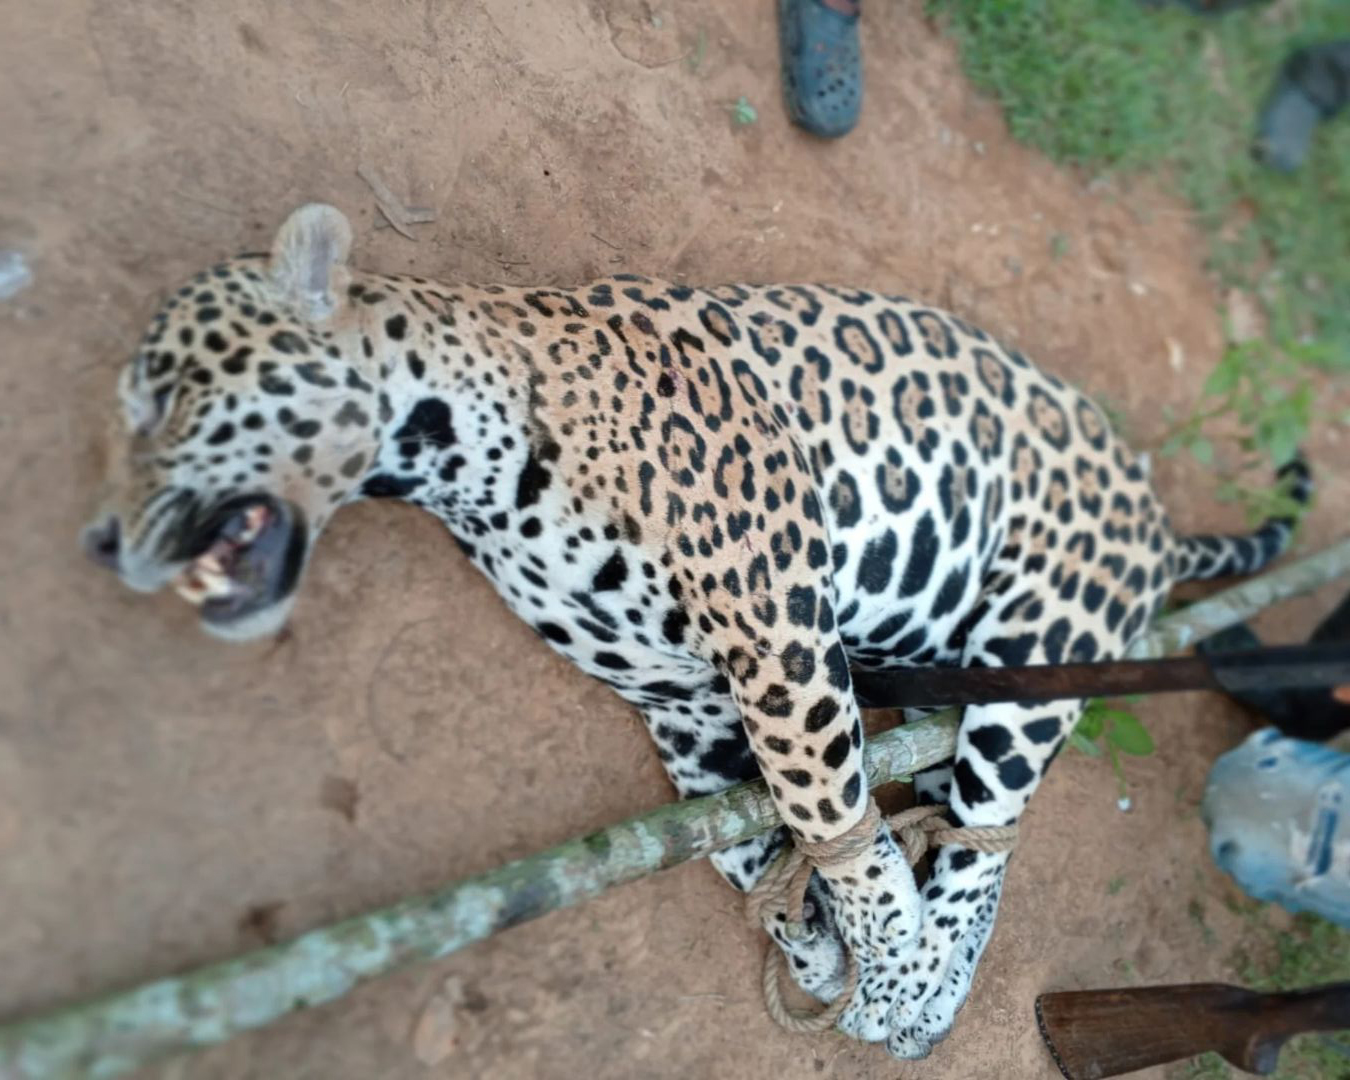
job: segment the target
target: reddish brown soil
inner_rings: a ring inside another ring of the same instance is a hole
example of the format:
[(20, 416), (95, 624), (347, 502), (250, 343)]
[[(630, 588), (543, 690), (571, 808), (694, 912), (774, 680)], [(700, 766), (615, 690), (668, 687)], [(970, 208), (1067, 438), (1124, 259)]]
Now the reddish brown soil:
[[(1066, 173), (1010, 140), (996, 108), (967, 88), (952, 47), (908, 4), (876, 4), (866, 13), (867, 104), (862, 126), (842, 143), (817, 143), (788, 126), (780, 106), (772, 4), (582, 0), (345, 5), (54, 0), (8, 6), (0, 19), (0, 247), (26, 251), (37, 281), (0, 311), (3, 341), (0, 604), (0, 1016), (15, 1015), (218, 958), (496, 864), (666, 801), (671, 795), (633, 711), (550, 653), (508, 613), (431, 519), (387, 504), (348, 511), (322, 544), (288, 640), (234, 649), (201, 637), (183, 604), (131, 595), (78, 559), (74, 535), (93, 502), (114, 375), (163, 289), (220, 254), (263, 248), (285, 212), (307, 198), (333, 201), (352, 215), (364, 264), (452, 279), (570, 283), (619, 268), (692, 281), (826, 279), (929, 297), (992, 329), (1112, 404), (1140, 447), (1158, 437), (1163, 403), (1186, 409), (1223, 342), (1214, 286), (1202, 270), (1203, 241), (1175, 201)], [(1145, 707), (1163, 752), (1130, 766), (1137, 808), (1123, 816), (1103, 765), (1067, 754), (1033, 805), (995, 939), (956, 1032), (926, 1064), (899, 1067), (874, 1048), (781, 1035), (765, 1017), (756, 987), (761, 940), (742, 924), (736, 899), (704, 863), (681, 868), (356, 993), (348, 999), (148, 1076), (209, 1078), (838, 1076), (996, 1079), (1055, 1076), (1033, 1028), (1031, 1001), (1042, 989), (1217, 976), (1240, 927), (1206, 858), (1195, 806), (1209, 760), (1243, 734), (1246, 720), (1217, 700), (1188, 695)], [(1161, 462), (1158, 485), (1183, 528), (1239, 524), (1200, 468)], [(378, 225), (362, 162), (408, 201), (439, 213), (410, 241)], [(1322, 543), (1343, 523), (1348, 485), (1323, 471), (1324, 497), (1303, 542)], [(1332, 595), (1284, 607), (1264, 624), (1288, 637), (1308, 629)], [(448, 979), (449, 1025), (413, 1044), (414, 1023)], [(758, 123), (736, 128), (727, 105), (743, 95), (759, 109)], [(1326, 440), (1312, 450), (1326, 464), (1345, 452)]]

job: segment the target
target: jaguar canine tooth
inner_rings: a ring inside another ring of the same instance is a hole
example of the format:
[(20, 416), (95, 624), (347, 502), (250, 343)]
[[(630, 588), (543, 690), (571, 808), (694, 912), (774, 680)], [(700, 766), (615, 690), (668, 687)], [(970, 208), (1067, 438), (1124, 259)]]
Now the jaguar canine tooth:
[(190, 603), (198, 606), (208, 599), (228, 597), (233, 590), (234, 584), (217, 553), (219, 544), (189, 565), (173, 583), (176, 592)]
[(239, 543), (248, 543), (255, 539), (262, 530), (268, 519), (268, 510), (262, 506), (254, 506), (245, 512), (245, 526), (239, 538)]

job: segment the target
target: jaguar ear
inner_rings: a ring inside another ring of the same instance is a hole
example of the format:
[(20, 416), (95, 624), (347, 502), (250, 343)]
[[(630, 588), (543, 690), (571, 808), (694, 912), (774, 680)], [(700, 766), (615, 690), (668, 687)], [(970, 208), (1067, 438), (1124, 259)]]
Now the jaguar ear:
[(292, 213), (278, 231), (271, 251), (270, 274), (273, 284), (283, 299), (297, 308), (309, 320), (318, 322), (330, 318), (340, 305), (348, 279), (346, 264), (351, 244), (351, 229), (347, 219), (337, 208), (314, 202), (301, 207)]

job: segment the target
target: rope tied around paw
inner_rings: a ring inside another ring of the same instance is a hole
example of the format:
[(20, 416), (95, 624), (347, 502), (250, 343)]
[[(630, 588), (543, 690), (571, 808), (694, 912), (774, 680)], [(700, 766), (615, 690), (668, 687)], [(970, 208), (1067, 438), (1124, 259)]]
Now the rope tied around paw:
[[(780, 914), (785, 919), (785, 932), (790, 940), (806, 935), (804, 903), (811, 872), (849, 865), (873, 846), (883, 820), (900, 844), (911, 867), (915, 866), (929, 849), (952, 845), (985, 853), (1011, 852), (1018, 836), (1017, 825), (954, 827), (942, 817), (945, 805), (918, 806), (884, 818), (870, 795), (863, 817), (851, 829), (831, 839), (815, 843), (801, 841), (787, 847), (746, 895), (746, 915), (752, 925), (765, 926)], [(844, 987), (836, 998), (821, 1009), (809, 1011), (791, 1009), (782, 998), (784, 954), (771, 942), (765, 956), (762, 983), (767, 1011), (779, 1026), (793, 1033), (815, 1034), (831, 1030), (850, 1002), (860, 974), (856, 958), (846, 950), (847, 967)]]

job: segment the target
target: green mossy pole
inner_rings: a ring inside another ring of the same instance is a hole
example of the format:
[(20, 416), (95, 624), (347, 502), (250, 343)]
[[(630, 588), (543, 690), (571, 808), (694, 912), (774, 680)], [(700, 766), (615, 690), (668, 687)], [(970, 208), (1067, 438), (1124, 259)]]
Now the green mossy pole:
[(1350, 538), (1346, 538), (1315, 554), (1293, 561), (1249, 579), (1159, 619), (1152, 631), (1138, 642), (1129, 654), (1134, 658), (1148, 658), (1166, 655), (1185, 649), (1207, 636), (1243, 621), (1277, 602), (1314, 591), (1322, 586), (1350, 573)]
[[(756, 781), (707, 797), (675, 803), (422, 896), (306, 934), (290, 942), (0, 1027), (0, 1080), (115, 1077), (165, 1055), (219, 1043), (236, 1034), (271, 1023), (290, 1012), (334, 1000), (362, 982), (413, 962), (444, 956), (529, 919), (583, 902), (609, 889), (753, 837), (780, 824), (764, 784)], [(1163, 655), (1248, 617), (1272, 603), (1310, 590), (1350, 572), (1349, 538), (1316, 555), (1295, 562), (1163, 618), (1131, 654), (1140, 657)], [(875, 735), (868, 739), (866, 765), (872, 786), (903, 778), (952, 756), (959, 713), (951, 709), (922, 721)]]

